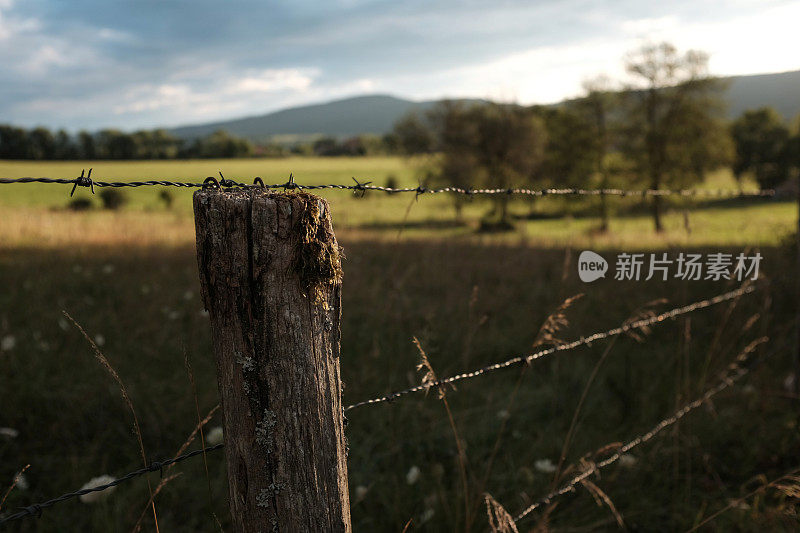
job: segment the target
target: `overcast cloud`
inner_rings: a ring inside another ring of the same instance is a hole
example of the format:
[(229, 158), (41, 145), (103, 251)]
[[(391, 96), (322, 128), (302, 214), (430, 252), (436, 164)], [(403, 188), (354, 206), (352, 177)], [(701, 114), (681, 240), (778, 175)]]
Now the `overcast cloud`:
[(124, 129), (197, 123), (258, 114), (294, 105), (370, 93), (386, 93), (420, 100), (453, 96), (485, 97), (524, 103), (548, 103), (579, 94), (582, 80), (604, 73), (623, 81), (622, 59), (626, 51), (646, 41), (668, 40), (683, 48), (696, 48), (710, 52), (712, 72), (719, 75), (764, 73), (798, 69), (800, 2), (775, 0), (737, 0), (726, 2), (702, 0), (664, 2), (563, 0), (528, 1), (512, 0), (487, 2), (443, 0), (212, 1), (0, 0), (0, 123), (94, 129), (113, 125)]

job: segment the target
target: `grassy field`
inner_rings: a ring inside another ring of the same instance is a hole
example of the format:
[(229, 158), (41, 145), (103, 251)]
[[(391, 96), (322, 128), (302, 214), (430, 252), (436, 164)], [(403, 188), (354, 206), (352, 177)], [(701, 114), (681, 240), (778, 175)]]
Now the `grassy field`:
[[(331, 202), (337, 230), (354, 239), (395, 241), (400, 230), (408, 238), (459, 238), (474, 243), (500, 242), (551, 247), (575, 246), (608, 249), (632, 246), (651, 249), (691, 245), (729, 245), (734, 246), (777, 245), (792, 233), (797, 209), (793, 201), (748, 201), (730, 200), (673, 202), (665, 220), (666, 232), (654, 236), (647, 206), (635, 198), (616, 198), (609, 201), (616, 215), (609, 234), (598, 234), (597, 199), (557, 198), (538, 199), (535, 205), (539, 218), (518, 220), (516, 232), (488, 236), (476, 232), (477, 222), (490, 207), (485, 200), (466, 204), (464, 224), (456, 224), (450, 196), (444, 195), (426, 196), (415, 202), (413, 195), (389, 195), (372, 191), (363, 199), (344, 191), (320, 191)], [(94, 244), (137, 241), (167, 244), (192, 243), (191, 195), (184, 189), (170, 189), (175, 204), (168, 210), (159, 196), (162, 188), (148, 187), (124, 190), (128, 203), (120, 212), (97, 211), (76, 214), (67, 210), (70, 185), (4, 185), (0, 195), (3, 223), (8, 230), (0, 233), (0, 245), (37, 247), (82, 242)], [(292, 171), (300, 184), (352, 184), (352, 177), (384, 186), (391, 175), (400, 186), (416, 187), (424, 160), (405, 160), (394, 157), (354, 158), (304, 158), (184, 161), (18, 162), (0, 161), (0, 176), (72, 177), (82, 169), (94, 168), (94, 179), (117, 181), (159, 179), (197, 182), (222, 170), (228, 178), (249, 182), (259, 174), (268, 183), (283, 183)], [(737, 189), (729, 171), (719, 171), (700, 187)], [(514, 201), (511, 209), (522, 217), (533, 209), (529, 200)], [(90, 199), (98, 207), (101, 202), (85, 189), (78, 190), (75, 197)], [(161, 228), (158, 235), (152, 235), (153, 226)]]
[[(799, 467), (798, 399), (786, 388), (794, 347), (796, 249), (791, 246), (797, 208), (790, 202), (721, 202), (691, 206), (687, 234), (682, 206), (672, 206), (665, 235), (654, 237), (646, 212), (619, 199), (610, 235), (597, 234), (591, 204), (542, 203), (536, 208), (554, 218), (519, 221), (517, 232), (481, 235), (474, 230), (487, 204), (470, 205), (465, 226), (454, 226), (448, 198), (368, 195), (365, 199), (330, 191), (338, 237), (345, 249), (341, 359), (345, 405), (419, 383), (418, 353), (411, 340), (418, 337), (439, 376), (531, 352), (545, 320), (566, 298), (584, 293), (565, 313), (568, 323), (555, 336), (566, 341), (612, 327), (647, 309), (665, 310), (732, 289), (735, 283), (723, 281), (580, 282), (575, 263), (580, 249), (591, 246), (609, 256), (620, 250), (725, 251), (760, 250), (764, 285), (755, 294), (627, 336), (465, 382), (447, 393), (458, 431), (465, 443), (469, 511), (465, 512), (455, 442), (444, 406), (435, 394), (408, 396), (394, 403), (356, 409), (348, 415), (349, 471), (354, 531), (401, 531), (410, 518), (417, 531), (484, 531), (487, 525), (482, 493), (487, 491), (513, 514), (550, 490), (556, 473), (547, 471), (565, 450), (567, 466), (605, 446), (637, 436), (715, 383), (715, 377), (754, 338), (769, 336), (759, 355), (770, 358), (738, 385), (591, 480), (611, 501), (629, 529), (641, 531), (684, 531), (725, 509), (701, 531), (796, 531), (796, 499), (773, 487), (739, 501), (765, 483)], [(27, 464), (26, 487), (12, 489), (0, 513), (76, 489), (98, 474), (119, 475), (142, 466), (130, 414), (113, 380), (93, 356), (89, 343), (61, 313), (65, 309), (97, 343), (126, 385), (138, 416), (148, 459), (173, 455), (197, 424), (196, 402), (203, 416), (218, 403), (207, 321), (200, 302), (189, 193), (177, 189), (172, 210), (159, 201), (157, 188), (129, 192), (130, 205), (120, 211), (67, 211), (69, 186), (0, 186), (0, 427), (18, 430), (16, 438), (0, 434), (0, 498), (16, 472)], [(352, 176), (382, 184), (391, 173), (403, 184), (415, 184), (415, 167), (396, 158), (107, 163), (0, 163), (0, 175), (65, 177), (91, 165), (98, 179), (172, 178), (196, 180), (222, 169), (230, 178), (297, 176), (298, 183), (348, 182)], [(208, 482), (202, 459), (193, 459), (163, 474), (170, 479), (155, 499), (160, 531), (218, 531), (214, 514), (229, 531), (223, 454), (208, 456)], [(145, 531), (155, 531), (145, 480), (123, 483), (108, 499), (92, 504), (68, 501), (7, 529), (11, 531), (131, 531), (141, 514)], [(608, 504), (599, 504), (581, 487), (549, 511), (534, 513), (519, 530), (601, 531), (619, 528)], [(706, 186), (730, 185), (730, 176), (719, 172)], [(196, 397), (183, 361), (190, 359), (196, 385)], [(531, 206), (519, 201), (513, 211), (525, 215)], [(577, 421), (568, 446), (564, 444), (573, 419)], [(161, 481), (155, 472), (148, 477), (153, 488)], [(217, 413), (206, 429), (222, 423)]]

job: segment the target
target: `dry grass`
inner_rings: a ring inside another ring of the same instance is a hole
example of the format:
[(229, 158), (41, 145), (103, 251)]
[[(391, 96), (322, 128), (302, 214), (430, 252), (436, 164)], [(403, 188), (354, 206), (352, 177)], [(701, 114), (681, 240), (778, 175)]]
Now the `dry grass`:
[[(794, 205), (727, 206), (698, 212), (691, 237), (681, 236), (679, 229), (653, 239), (647, 217), (620, 219), (612, 236), (594, 236), (591, 219), (531, 220), (512, 235), (475, 235), (470, 228), (413, 226), (437, 210), (446, 218), (446, 205), (388, 197), (377, 201), (368, 195), (364, 200), (344, 199), (341, 205), (359, 205), (363, 216), (408, 217), (409, 226), (374, 227), (345, 212), (337, 224), (337, 238), (345, 246), (341, 364), (346, 404), (419, 383), (413, 369), (421, 354), (408, 341), (418, 338), (429, 366), (445, 375), (524, 352), (542, 339), (549, 343), (614, 326), (646, 303), (668, 296), (672, 307), (728, 290), (726, 283), (680, 281), (628, 283), (600, 280), (588, 287), (577, 279), (572, 246), (660, 248), (682, 243), (681, 251), (742, 251), (739, 243), (761, 243), (763, 274), (771, 279), (767, 292), (744, 298), (735, 306), (707, 310), (691, 317), (691, 336), (683, 324), (664, 324), (647, 333), (646, 344), (620, 337), (607, 358), (608, 343), (597, 343), (517, 371), (497, 372), (446, 391), (446, 413), (436, 407), (441, 400), (410, 396), (395, 403), (352, 411), (348, 427), (350, 489), (367, 488), (360, 499), (351, 498), (356, 531), (478, 530), (488, 526), (479, 505), (488, 503), (496, 528), (505, 517), (484, 492), (515, 510), (549, 491), (552, 476), (533, 467), (542, 458), (576, 465), (581, 458), (570, 450), (593, 450), (600, 443), (637, 435), (674, 408), (677, 396), (701, 389), (705, 367), (711, 376), (727, 364), (724, 354), (740, 351), (746, 330), (768, 333), (780, 356), (747, 381), (753, 391), (722, 395), (708, 411), (699, 410), (677, 428), (672, 439), (657, 439), (637, 451), (637, 468), (610, 467), (592, 489), (602, 508), (589, 497), (567, 498), (545, 516), (538, 529), (598, 530), (618, 527), (608, 502), (633, 530), (685, 530), (745, 493), (738, 489), (756, 472), (778, 479), (800, 452), (796, 429), (796, 398), (782, 393), (782, 383), (792, 369), (795, 251), (777, 245), (791, 230)], [(171, 454), (183, 436), (208, 423), (199, 415), (218, 403), (206, 316), (201, 315), (192, 222), (189, 211), (141, 210), (73, 212), (20, 206), (4, 208), (0, 244), (0, 338), (13, 334), (17, 346), (0, 354), (2, 425), (20, 429), (17, 440), (0, 442), (0, 479), (12, 480), (19, 465), (29, 463), (30, 490), (10, 492), (6, 509), (21, 506), (79, 487), (87, 476), (106, 471), (117, 475), (138, 467), (125, 406), (109, 401), (107, 373), (85, 357), (85, 338), (59, 326), (59, 309), (66, 308), (91, 332), (102, 332), (107, 341), (102, 351), (110, 356), (140, 417), (142, 445), (156, 458)], [(186, 461), (153, 494), (162, 530), (216, 531), (227, 526), (224, 456), (210, 455), (206, 463)], [(145, 483), (130, 483), (97, 507), (63, 504), (31, 523), (40, 531), (130, 530), (151, 495)], [(788, 507), (776, 498), (760, 501), (749, 514), (729, 509), (713, 519), (718, 528), (751, 531), (786, 528)], [(410, 485), (404, 476), (412, 464), (421, 466), (420, 480)], [(210, 484), (219, 523), (207, 508)], [(735, 218), (735, 224), (713, 242), (713, 233)], [(186, 383), (186, 357), (192, 357), (191, 390)], [(686, 467), (675, 476), (676, 446)], [(587, 294), (559, 310), (566, 295)]]

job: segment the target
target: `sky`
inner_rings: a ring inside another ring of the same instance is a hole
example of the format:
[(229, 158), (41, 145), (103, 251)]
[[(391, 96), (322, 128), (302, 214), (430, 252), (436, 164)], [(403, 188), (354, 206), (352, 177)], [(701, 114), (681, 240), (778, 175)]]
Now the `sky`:
[(583, 81), (605, 74), (620, 84), (625, 83), (624, 56), (644, 43), (670, 41), (681, 50), (696, 49), (710, 53), (710, 71), (717, 75), (756, 74), (800, 69), (799, 0), (662, 0), (658, 2), (642, 0), (498, 0), (481, 2), (468, 0), (224, 0), (0, 0), (0, 123), (79, 130), (117, 127), (124, 130), (191, 124), (255, 115), (293, 106), (365, 94), (388, 94), (418, 100), (452, 97), (477, 97), (524, 104), (550, 103), (581, 94)]

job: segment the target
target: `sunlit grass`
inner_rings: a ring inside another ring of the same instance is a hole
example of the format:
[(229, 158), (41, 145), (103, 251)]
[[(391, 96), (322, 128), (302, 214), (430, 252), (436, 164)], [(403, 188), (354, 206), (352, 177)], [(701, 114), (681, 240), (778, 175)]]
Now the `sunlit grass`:
[[(554, 197), (535, 200), (535, 210), (544, 216), (534, 220), (517, 219), (517, 231), (497, 234), (478, 234), (478, 222), (490, 208), (490, 201), (477, 199), (464, 206), (464, 224), (455, 224), (452, 196), (428, 194), (417, 199), (411, 194), (367, 193), (363, 199), (342, 189), (317, 191), (331, 202), (336, 230), (350, 238), (378, 240), (457, 238), (472, 242), (604, 248), (625, 247), (660, 248), (684, 245), (703, 246), (710, 245), (755, 246), (780, 244), (793, 230), (796, 209), (791, 201), (752, 200), (697, 203), (688, 200), (672, 201), (665, 216), (665, 233), (654, 234), (647, 204), (636, 198), (610, 198), (613, 216), (610, 233), (599, 234), (597, 198)], [(11, 246), (59, 246), (67, 244), (111, 244), (172, 245), (194, 243), (190, 189), (168, 188), (175, 201), (169, 209), (159, 197), (162, 187), (123, 189), (129, 203), (118, 212), (100, 210), (100, 200), (83, 187), (75, 192), (76, 197), (89, 198), (98, 209), (77, 213), (66, 210), (71, 186), (54, 184), (3, 185), (0, 191), (0, 208), (3, 214), (0, 244)], [(68, 177), (77, 175), (82, 168), (94, 168), (93, 179), (121, 181), (160, 179), (197, 182), (222, 170), (227, 178), (248, 182), (258, 175), (268, 183), (284, 183), (291, 171), (300, 184), (353, 184), (352, 177), (384, 186), (391, 175), (400, 186), (415, 186), (422, 161), (390, 157), (294, 158), (279, 159), (252, 159), (180, 161), (0, 162), (0, 175), (7, 177), (39, 176)], [(699, 188), (738, 188), (729, 170), (714, 172)], [(531, 200), (522, 198), (512, 202), (512, 211), (522, 216), (531, 210)], [(748, 182), (743, 185), (752, 190), (755, 184)]]

